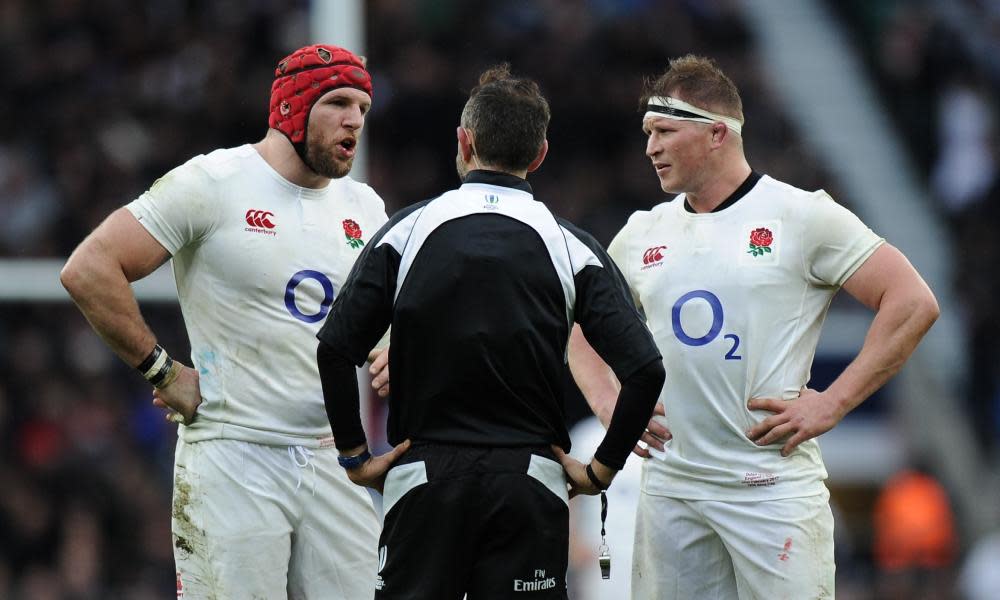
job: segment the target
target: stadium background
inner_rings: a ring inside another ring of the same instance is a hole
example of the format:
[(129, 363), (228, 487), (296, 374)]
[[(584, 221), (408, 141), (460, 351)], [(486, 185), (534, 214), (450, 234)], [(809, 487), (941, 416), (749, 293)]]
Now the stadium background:
[[(825, 188), (908, 254), (941, 299), (943, 317), (901, 375), (822, 439), (838, 521), (838, 598), (1000, 598), (995, 566), (1000, 524), (1000, 368), (997, 293), (1000, 282), (1000, 176), (996, 119), (1000, 81), (1000, 4), (994, 0), (495, 0), (373, 0), (359, 4), (365, 26), (357, 35), (375, 80), (375, 101), (365, 129), (366, 180), (385, 198), (389, 213), (454, 186), (454, 131), (465, 95), (482, 69), (503, 59), (540, 82), (553, 107), (549, 159), (530, 182), (556, 213), (578, 223), (606, 244), (631, 212), (664, 200), (645, 156), (636, 98), (643, 77), (661, 72), (669, 57), (694, 52), (714, 57), (739, 85), (745, 102), (747, 152), (753, 168), (806, 189)], [(58, 287), (56, 268), (80, 240), (112, 210), (140, 194), (155, 178), (193, 155), (262, 138), (273, 63), (293, 48), (316, 41), (351, 44), (319, 35), (310, 11), (343, 7), (318, 0), (193, 1), (189, 0), (2, 0), (0, 15), (0, 301), (0, 598), (170, 598), (174, 584), (168, 517), (174, 431), (150, 405), (149, 388), (106, 349)], [(869, 316), (853, 300), (835, 300), (813, 371), (812, 386), (823, 388), (859, 348)], [(907, 497), (902, 511), (878, 511), (880, 495), (896, 474), (915, 468), (942, 486), (947, 503), (943, 517), (931, 502)], [(144, 295), (142, 309), (163, 345), (183, 357), (188, 346), (177, 306), (162, 290)], [(920, 533), (920, 522), (929, 518), (935, 532), (953, 517), (956, 543), (950, 554), (946, 535), (927, 561), (906, 559), (935, 535)], [(877, 533), (901, 524), (905, 536), (876, 553)], [(573, 422), (586, 416), (581, 399), (572, 395), (566, 411)]]

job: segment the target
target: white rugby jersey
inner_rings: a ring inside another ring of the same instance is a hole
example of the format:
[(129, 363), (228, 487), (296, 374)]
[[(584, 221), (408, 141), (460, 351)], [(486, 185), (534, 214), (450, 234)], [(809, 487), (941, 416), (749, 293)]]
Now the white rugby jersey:
[(195, 157), (156, 181), (148, 191), (126, 207), (171, 254), (179, 299), (192, 350), (191, 361), (199, 373), (202, 398), (195, 423), (180, 430), (186, 442), (215, 438), (229, 438), (267, 444), (315, 446), (331, 435), (316, 362), (316, 335), (355, 261), (372, 234), (387, 221), (383, 200), (368, 186), (346, 177), (333, 180), (326, 189), (309, 189), (292, 184), (271, 168), (250, 144)]
[(755, 173), (737, 194), (752, 186), (739, 200), (717, 212), (698, 214), (686, 211), (684, 196), (633, 215), (608, 248), (642, 309), (662, 355), (668, 375), (661, 396), (672, 437), (664, 452), (647, 461), (643, 489), (649, 493), (689, 499), (748, 500), (803, 496), (822, 492), (826, 472), (816, 440), (808, 440), (786, 458), (780, 456), (781, 443), (758, 448), (744, 433), (772, 413), (747, 409), (747, 401), (754, 397), (794, 399), (809, 380), (810, 368), (828, 307), (836, 291), (884, 241), (823, 191), (807, 192)]

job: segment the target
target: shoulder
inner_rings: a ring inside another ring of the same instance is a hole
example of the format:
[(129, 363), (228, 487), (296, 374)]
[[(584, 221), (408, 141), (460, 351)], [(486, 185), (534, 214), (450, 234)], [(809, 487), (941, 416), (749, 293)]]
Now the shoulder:
[(804, 208), (809, 208), (810, 204), (815, 204), (815, 201), (824, 199), (832, 200), (829, 194), (823, 190), (809, 191), (775, 179), (769, 176), (763, 176), (758, 184), (767, 197), (769, 202), (777, 200), (797, 204), (805, 204)]
[(385, 213), (385, 205), (384, 201), (378, 193), (368, 184), (355, 180), (349, 176), (346, 176), (336, 181), (343, 189), (367, 208), (380, 211)]
[(563, 218), (553, 215), (556, 221), (564, 231), (577, 239), (585, 245), (592, 248), (594, 247), (601, 248), (600, 243), (588, 232), (584, 230), (567, 220)]
[(253, 147), (248, 144), (234, 148), (217, 149), (207, 154), (197, 155), (179, 167), (194, 178), (200, 178), (204, 181), (223, 181), (240, 173), (248, 168), (254, 152)]
[(562, 218), (554, 217), (563, 234), (573, 267), (574, 274), (578, 273), (588, 266), (595, 266), (606, 268), (613, 265), (613, 261), (604, 248), (591, 234)]
[(393, 214), (377, 233), (374, 239), (379, 243), (387, 243), (401, 250), (419, 215), (434, 199), (428, 199), (405, 207)]
[(388, 227), (399, 223), (409, 218), (414, 218), (419, 215), (421, 211), (434, 201), (441, 197), (438, 197), (428, 199), (414, 203), (401, 209), (392, 215), (387, 224)]
[(774, 179), (765, 175), (759, 184), (761, 193), (761, 201), (754, 205), (757, 211), (769, 214), (779, 214), (784, 222), (788, 224), (800, 223), (807, 227), (813, 225), (823, 227), (822, 222), (833, 213), (851, 213), (848, 209), (838, 203), (823, 189), (812, 191), (802, 189)]
[(683, 203), (683, 199), (679, 196), (673, 200), (660, 203), (648, 210), (636, 211), (630, 215), (625, 224), (614, 238), (615, 245), (620, 245), (630, 240), (643, 235), (659, 224), (672, 218), (679, 203)]
[[(213, 196), (212, 190), (228, 179), (241, 172), (245, 165), (240, 148), (216, 150), (207, 154), (197, 155), (171, 170), (153, 182), (147, 193), (155, 196)], [(253, 150), (250, 146), (245, 147)]]

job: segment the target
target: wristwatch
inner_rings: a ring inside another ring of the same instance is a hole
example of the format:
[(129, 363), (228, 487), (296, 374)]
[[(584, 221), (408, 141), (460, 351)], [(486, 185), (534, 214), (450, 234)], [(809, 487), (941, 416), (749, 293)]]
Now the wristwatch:
[(358, 455), (350, 456), (339, 455), (337, 460), (341, 467), (350, 470), (359, 467), (371, 458), (371, 453), (367, 448)]

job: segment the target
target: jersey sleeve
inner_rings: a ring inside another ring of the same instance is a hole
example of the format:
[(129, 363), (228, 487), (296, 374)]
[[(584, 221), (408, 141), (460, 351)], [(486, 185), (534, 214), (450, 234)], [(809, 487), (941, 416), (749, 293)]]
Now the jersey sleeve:
[(215, 228), (218, 218), (218, 204), (215, 200), (213, 178), (194, 159), (172, 170), (154, 182), (150, 188), (138, 198), (125, 206), (154, 238), (172, 255), (188, 244), (204, 239)]
[(631, 229), (627, 223), (626, 226), (615, 235), (608, 247), (607, 253), (621, 272), (633, 301), (640, 312), (643, 310), (638, 294), (635, 293), (631, 278), (631, 271), (628, 253)]
[(611, 258), (593, 237), (578, 229), (565, 226), (570, 245), (580, 244), (580, 249), (575, 254), (590, 253), (589, 257), (575, 273), (574, 282), (576, 289), (574, 316), (591, 346), (612, 369), (620, 380), (624, 380), (646, 364), (661, 358), (652, 336), (637, 309), (624, 277)]
[(803, 234), (803, 244), (807, 277), (813, 285), (841, 286), (871, 255), (884, 241), (848, 209), (836, 203), (827, 193), (819, 191), (812, 200)]

